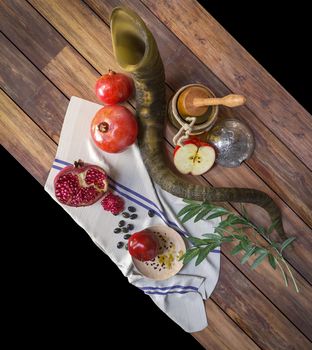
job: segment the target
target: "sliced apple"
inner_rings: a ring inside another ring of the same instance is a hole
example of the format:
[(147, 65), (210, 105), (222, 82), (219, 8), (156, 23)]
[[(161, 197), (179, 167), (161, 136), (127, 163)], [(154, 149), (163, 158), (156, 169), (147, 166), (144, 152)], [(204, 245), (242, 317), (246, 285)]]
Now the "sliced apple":
[(183, 146), (176, 146), (174, 153), (174, 164), (179, 171), (183, 174), (201, 175), (207, 172), (213, 165), (215, 161), (216, 154), (214, 148), (207, 143), (201, 141), (197, 139), (192, 139), (185, 142)]

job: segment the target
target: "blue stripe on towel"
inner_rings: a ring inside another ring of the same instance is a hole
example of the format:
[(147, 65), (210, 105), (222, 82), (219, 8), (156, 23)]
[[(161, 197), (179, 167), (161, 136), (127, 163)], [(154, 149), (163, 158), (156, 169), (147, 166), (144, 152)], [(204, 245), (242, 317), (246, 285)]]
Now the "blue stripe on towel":
[(139, 289), (144, 290), (157, 290), (155, 289), (162, 290), (179, 289), (189, 289), (196, 290), (197, 292), (198, 288), (193, 286), (189, 286), (173, 285), (175, 286), (165, 287), (143, 287)]
[(54, 165), (52, 165), (52, 168), (59, 170), (62, 170), (64, 168)]
[(194, 291), (174, 291), (160, 292), (154, 291), (156, 292), (145, 292), (145, 294), (152, 295), (161, 295), (176, 294), (184, 294), (189, 293)]
[(73, 164), (59, 159), (55, 159), (55, 162), (66, 165), (71, 165)]

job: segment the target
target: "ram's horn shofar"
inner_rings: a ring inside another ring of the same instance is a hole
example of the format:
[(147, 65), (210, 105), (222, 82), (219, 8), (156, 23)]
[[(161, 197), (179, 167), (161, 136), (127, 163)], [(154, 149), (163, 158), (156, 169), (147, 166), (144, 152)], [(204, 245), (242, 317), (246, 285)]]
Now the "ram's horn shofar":
[(139, 122), (140, 131), (138, 141), (142, 157), (148, 172), (153, 180), (165, 190), (178, 197), (200, 201), (219, 202), (231, 202), (252, 203), (260, 206), (268, 212), (272, 221), (277, 223), (276, 229), (282, 236), (284, 234), (280, 210), (271, 198), (265, 193), (256, 189), (238, 188), (214, 188), (189, 183), (177, 175), (168, 168), (163, 140), (164, 124), (166, 112), (165, 77), (163, 63), (159, 53), (157, 45), (153, 36), (141, 18), (132, 10), (124, 8), (115, 8), (111, 15), (111, 30), (113, 46), (115, 57), (120, 67), (127, 72), (132, 73), (136, 89), (136, 112)]

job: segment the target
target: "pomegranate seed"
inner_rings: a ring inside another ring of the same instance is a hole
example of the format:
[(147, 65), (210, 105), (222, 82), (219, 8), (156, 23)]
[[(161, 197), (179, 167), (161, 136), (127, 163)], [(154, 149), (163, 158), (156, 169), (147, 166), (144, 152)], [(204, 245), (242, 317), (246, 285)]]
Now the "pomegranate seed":
[(107, 194), (101, 202), (102, 207), (103, 205), (104, 210), (109, 211), (115, 215), (116, 215), (123, 211), (124, 209), (124, 201), (120, 196), (110, 193), (108, 194)]
[(106, 174), (97, 169), (91, 168), (93, 169), (89, 169), (86, 174), (85, 181), (88, 185), (95, 184), (98, 188), (103, 189), (105, 186), (104, 181), (107, 177)]

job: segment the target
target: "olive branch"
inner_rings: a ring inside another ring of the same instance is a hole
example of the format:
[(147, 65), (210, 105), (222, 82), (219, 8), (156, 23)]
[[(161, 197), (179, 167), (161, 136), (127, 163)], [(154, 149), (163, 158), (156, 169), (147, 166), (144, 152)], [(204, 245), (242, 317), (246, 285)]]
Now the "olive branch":
[[(223, 216), (224, 218), (215, 229), (213, 233), (207, 233), (202, 235), (203, 238), (188, 236), (187, 239), (191, 242), (193, 246), (187, 250), (181, 259), (185, 265), (196, 257), (195, 266), (199, 265), (208, 255), (210, 252), (224, 243), (233, 242), (238, 242), (229, 254), (235, 255), (241, 252), (245, 252), (240, 261), (243, 265), (253, 256), (257, 256), (251, 265), (252, 270), (258, 267), (263, 261), (267, 259), (270, 265), (275, 270), (278, 266), (286, 286), (288, 287), (288, 276), (292, 281), (296, 292), (299, 292), (298, 286), (289, 266), (283, 256), (283, 251), (292, 244), (296, 237), (290, 237), (280, 243), (274, 242), (270, 237), (278, 222), (273, 222), (267, 229), (262, 226), (257, 226), (252, 223), (248, 217), (245, 207), (242, 206), (242, 216), (237, 215), (222, 207), (219, 207), (207, 202), (199, 203), (199, 202), (183, 199), (188, 204), (178, 212), (178, 217), (183, 217), (181, 222), (184, 223), (193, 218), (195, 223), (201, 220), (209, 220)], [(258, 245), (250, 239), (246, 232), (247, 230), (263, 237), (267, 244), (263, 246)]]

